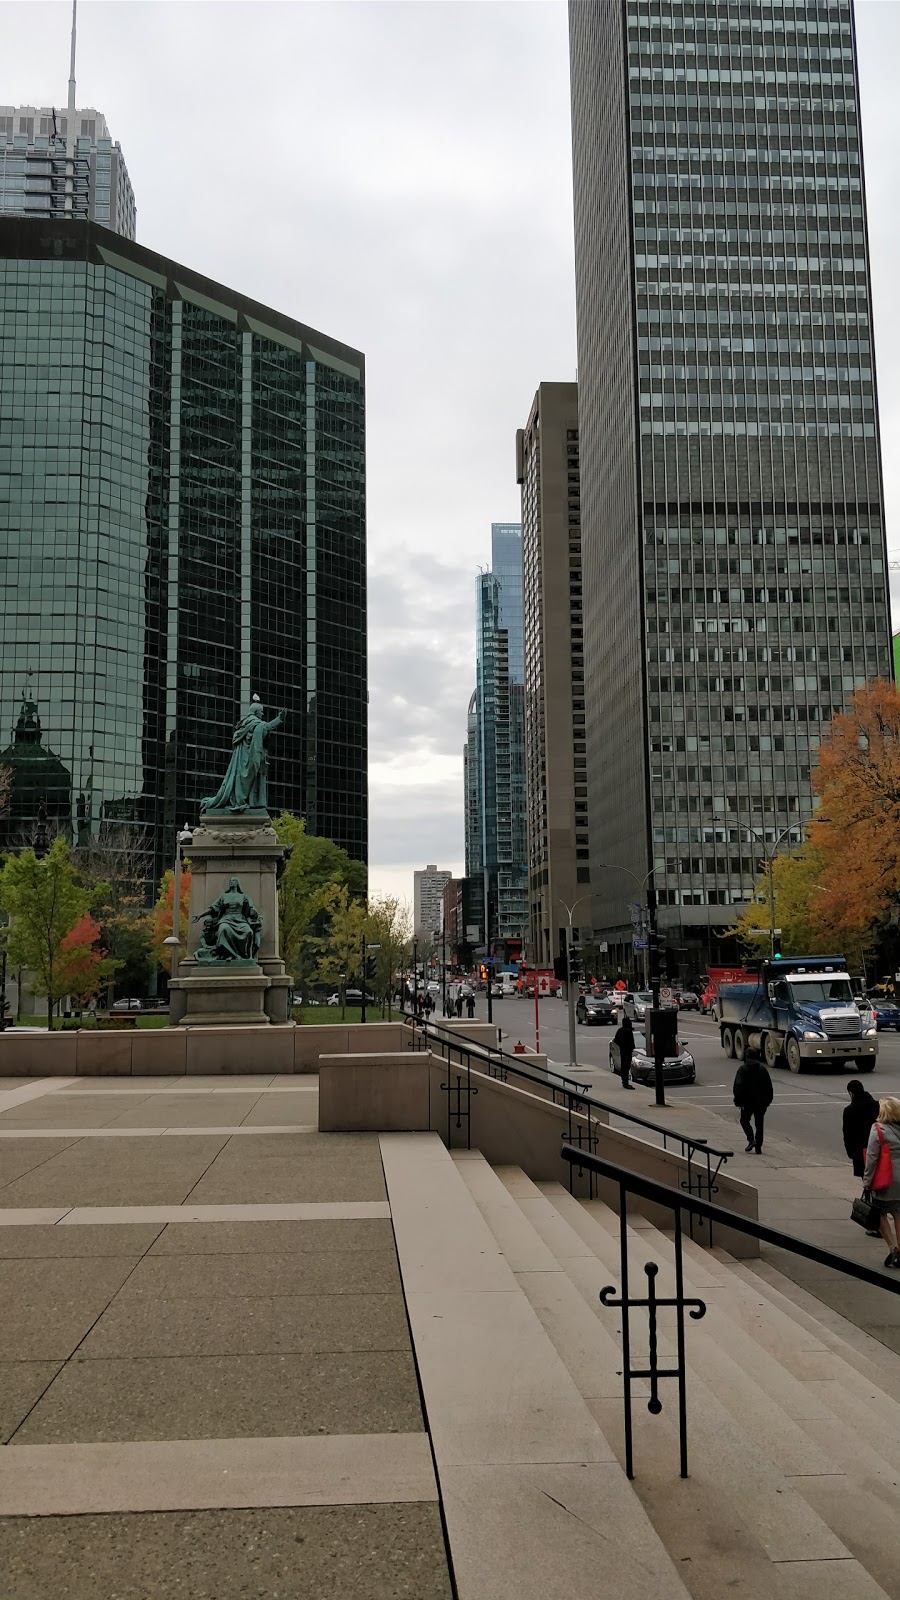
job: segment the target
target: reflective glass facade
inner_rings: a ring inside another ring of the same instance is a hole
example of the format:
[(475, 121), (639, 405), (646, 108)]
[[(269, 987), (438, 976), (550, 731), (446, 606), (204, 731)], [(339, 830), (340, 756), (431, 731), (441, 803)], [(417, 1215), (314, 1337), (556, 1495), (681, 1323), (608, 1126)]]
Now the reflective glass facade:
[(480, 574), (476, 581), (476, 690), (469, 707), (467, 742), (464, 767), (467, 876), (482, 872), (487, 889), (491, 941), (523, 941), (527, 935), (528, 915), (525, 771), (524, 662), (521, 548), (521, 527), (517, 524), (492, 524), (492, 554), (500, 570)]
[(635, 887), (623, 871), (601, 872), (600, 861), (656, 876), (662, 921), (691, 968), (713, 947), (707, 929), (723, 928), (750, 892), (761, 847), (811, 812), (809, 773), (821, 731), (866, 677), (891, 674), (885, 546), (853, 18), (850, 0), (623, 0), (622, 5), (576, 0), (570, 5), (590, 816), (595, 927), (607, 937), (627, 936)]
[(40, 716), (43, 744), (71, 775), (71, 834), (82, 839), (112, 823), (132, 826), (154, 880), (171, 859), (175, 826), (197, 818), (200, 798), (215, 792), (229, 756), (232, 725), (254, 691), (268, 707), (287, 709), (285, 729), (270, 741), (269, 810), (290, 809), (360, 859), (367, 857), (366, 730), (364, 371), (362, 355), (89, 223), (52, 224), (0, 220), (0, 388), (4, 421), (0, 441), (0, 710), (5, 728), (15, 728), (26, 686)]
[(66, 216), (67, 187), (71, 194), (71, 216), (94, 220), (132, 240), (136, 232), (136, 209), (134, 195), (120, 145), (111, 139), (104, 115), (93, 108), (75, 110), (74, 147), (71, 162), (68, 153), (68, 115), (50, 108), (0, 106), (0, 214), (53, 218)]

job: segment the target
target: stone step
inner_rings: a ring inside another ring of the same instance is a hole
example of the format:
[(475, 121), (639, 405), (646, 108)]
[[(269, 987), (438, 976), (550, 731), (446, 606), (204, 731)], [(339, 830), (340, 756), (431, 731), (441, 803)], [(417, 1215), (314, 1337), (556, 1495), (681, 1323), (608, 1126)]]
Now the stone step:
[[(765, 1421), (766, 1440), (776, 1445), (794, 1474), (790, 1478), (769, 1460), (756, 1442), (756, 1412), (762, 1392), (746, 1381), (742, 1391), (753, 1415), (738, 1425), (704, 1380), (691, 1371), (688, 1378), (691, 1477), (685, 1484), (678, 1476), (675, 1384), (666, 1383), (663, 1414), (651, 1419), (639, 1397), (635, 1405), (637, 1490), (694, 1597), (710, 1600), (736, 1588), (745, 1597), (789, 1596), (823, 1600), (823, 1596), (882, 1597), (885, 1593), (796, 1488), (801, 1473), (809, 1484), (824, 1479), (847, 1483), (819, 1446), (774, 1408)], [(515, 1169), (498, 1168), (497, 1175), (563, 1268), (598, 1327), (595, 1336), (569, 1294), (555, 1285), (552, 1296), (532, 1288), (533, 1303), (594, 1414), (624, 1460), (622, 1389), (612, 1397), (585, 1392), (606, 1385), (615, 1367), (609, 1344), (619, 1353), (619, 1313), (603, 1312), (596, 1297), (605, 1277), (597, 1262), (618, 1268), (618, 1219), (609, 1212), (602, 1253), (614, 1245), (614, 1259), (597, 1257), (582, 1234), (600, 1225), (585, 1214), (586, 1230), (572, 1225), (581, 1205), (557, 1185), (536, 1185)], [(740, 1371), (722, 1350), (715, 1355), (719, 1373), (741, 1382)], [(586, 1354), (599, 1344), (605, 1351), (598, 1368)], [(618, 1284), (618, 1269), (608, 1275)], [(699, 1325), (690, 1323), (691, 1339)]]
[(455, 1162), (435, 1134), (382, 1134), (380, 1143), (398, 1255), (459, 1600), (568, 1600), (583, 1589), (585, 1576), (603, 1569), (610, 1595), (637, 1600), (649, 1590), (660, 1600), (687, 1600), (688, 1593), (600, 1427), (522, 1289), (505, 1253), (521, 1250), (525, 1261), (549, 1263), (520, 1228), (495, 1210), (494, 1221), (506, 1234), (502, 1250), (463, 1178), (467, 1168), (483, 1165), (478, 1155), (462, 1152)]

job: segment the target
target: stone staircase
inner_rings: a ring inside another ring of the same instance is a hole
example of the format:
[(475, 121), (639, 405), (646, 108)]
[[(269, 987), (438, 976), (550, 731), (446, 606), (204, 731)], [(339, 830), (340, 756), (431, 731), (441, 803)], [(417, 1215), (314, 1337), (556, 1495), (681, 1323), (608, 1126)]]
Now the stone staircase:
[[(621, 1311), (600, 1305), (600, 1288), (621, 1285), (619, 1218), (601, 1201), (578, 1201), (558, 1184), (535, 1184), (517, 1167), (492, 1167), (475, 1152), (448, 1152), (430, 1135), (388, 1135), (381, 1142), (395, 1141), (385, 1165), (404, 1282), (460, 1600), (555, 1600), (574, 1595), (707, 1600), (900, 1600), (900, 1360), (832, 1312), (820, 1322), (814, 1301), (762, 1262), (737, 1263), (723, 1251), (684, 1243), (685, 1294), (705, 1301), (706, 1316), (686, 1322), (689, 1478), (679, 1477), (677, 1384), (661, 1381), (662, 1414), (647, 1413), (647, 1383), (634, 1383), (634, 1483), (624, 1476)], [(646, 1293), (645, 1262), (658, 1264), (657, 1294), (674, 1293), (672, 1241), (636, 1212), (629, 1227), (631, 1293)], [(449, 1405), (481, 1413), (484, 1431), (464, 1495), (443, 1444), (443, 1410)], [(415, 1186), (422, 1200), (423, 1159), (430, 1174), (429, 1199), (414, 1220), (404, 1218), (403, 1171), (413, 1141), (422, 1140)], [(416, 1283), (430, 1248), (437, 1276), (448, 1268), (452, 1293), (428, 1306)], [(503, 1449), (502, 1426), (526, 1426), (530, 1407), (533, 1424), (525, 1452)], [(646, 1314), (632, 1315), (632, 1363), (647, 1362)], [(660, 1356), (665, 1366), (674, 1354), (674, 1313), (660, 1312)], [(472, 1301), (486, 1291), (492, 1302), (475, 1314)]]

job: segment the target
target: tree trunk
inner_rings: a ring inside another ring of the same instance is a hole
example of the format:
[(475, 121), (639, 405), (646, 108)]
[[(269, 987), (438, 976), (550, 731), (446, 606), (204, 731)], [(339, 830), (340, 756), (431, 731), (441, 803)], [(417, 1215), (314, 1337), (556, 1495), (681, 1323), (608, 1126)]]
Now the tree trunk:
[(53, 1030), (53, 999), (48, 995), (47, 1000), (48, 1023), (47, 1024), (49, 1032)]

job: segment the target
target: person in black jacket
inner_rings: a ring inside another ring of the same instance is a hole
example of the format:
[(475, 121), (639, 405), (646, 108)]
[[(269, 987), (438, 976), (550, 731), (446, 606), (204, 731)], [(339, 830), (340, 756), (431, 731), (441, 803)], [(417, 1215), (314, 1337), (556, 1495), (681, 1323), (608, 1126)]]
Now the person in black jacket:
[(860, 1179), (864, 1176), (867, 1146), (871, 1129), (878, 1117), (880, 1103), (868, 1092), (860, 1078), (854, 1077), (847, 1081), (847, 1090), (850, 1100), (843, 1113), (843, 1140), (846, 1152), (852, 1163), (854, 1175)]
[(612, 1041), (618, 1048), (619, 1053), (620, 1073), (623, 1088), (630, 1090), (634, 1089), (629, 1080), (635, 1041), (631, 1019), (625, 1016)]
[(765, 1114), (773, 1099), (773, 1089), (770, 1076), (765, 1066), (754, 1060), (745, 1060), (738, 1068), (734, 1079), (733, 1092), (734, 1103), (739, 1108), (740, 1122), (747, 1141), (746, 1152), (762, 1153)]

